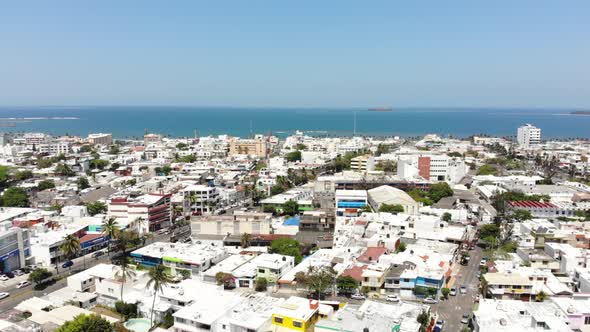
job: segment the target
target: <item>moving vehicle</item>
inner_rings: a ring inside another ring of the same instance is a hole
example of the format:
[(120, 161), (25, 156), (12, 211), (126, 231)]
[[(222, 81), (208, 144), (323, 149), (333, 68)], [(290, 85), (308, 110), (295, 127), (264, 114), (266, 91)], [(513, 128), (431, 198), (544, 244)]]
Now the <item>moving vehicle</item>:
[(10, 279), (9, 277), (3, 274), (1, 275), (0, 276), (0, 281), (6, 281)]
[(452, 296), (456, 296), (457, 295), (457, 291), (455, 287), (453, 287), (450, 289), (450, 293), (448, 293)]
[(102, 251), (97, 251), (93, 253), (92, 253), (91, 257), (93, 258), (97, 258), (104, 255), (105, 253), (101, 250)]
[(428, 298), (423, 299), (423, 303), (428, 304), (435, 304), (439, 302), (435, 299), (431, 297), (426, 297)]
[(465, 286), (461, 286), (460, 289), (460, 294), (466, 294), (467, 292), (467, 290)]
[(22, 281), (17, 284), (16, 288), (18, 288), (18, 289), (26, 287), (31, 285), (32, 284), (28, 281)]
[(19, 276), (21, 276), (25, 274), (25, 272), (19, 269), (18, 269), (14, 271), (13, 270), (14, 275)]
[(74, 265), (73, 261), (69, 260), (70, 261), (67, 261), (64, 263), (62, 265), (63, 268), (68, 268)]
[(0, 300), (6, 298), (10, 296), (10, 294), (6, 292), (0, 292)]
[(362, 294), (358, 293), (354, 294), (352, 294), (351, 297), (352, 299), (359, 300), (364, 300), (365, 298), (366, 297)]
[(387, 295), (386, 300), (388, 302), (392, 302), (396, 303), (401, 301), (400, 300), (399, 296), (395, 295)]

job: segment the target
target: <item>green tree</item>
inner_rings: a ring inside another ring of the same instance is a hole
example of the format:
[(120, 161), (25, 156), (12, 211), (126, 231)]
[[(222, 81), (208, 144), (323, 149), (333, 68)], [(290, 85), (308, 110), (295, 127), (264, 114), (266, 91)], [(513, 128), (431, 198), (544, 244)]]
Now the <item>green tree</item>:
[(116, 155), (120, 153), (120, 149), (118, 145), (114, 144), (110, 146), (109, 150), (109, 154), (114, 155)]
[(295, 149), (298, 150), (306, 150), (307, 148), (307, 146), (303, 144), (299, 143), (297, 145), (296, 143)]
[(296, 240), (289, 238), (279, 238), (281, 239), (276, 239), (271, 242), (270, 253), (274, 253), (295, 257), (295, 264), (299, 264), (302, 259), (301, 249), (299, 244)]
[(137, 304), (133, 303), (126, 303), (121, 300), (122, 301), (117, 301), (115, 304), (115, 311), (123, 316), (125, 320), (132, 318), (140, 317), (139, 316)]
[(250, 246), (251, 242), (251, 234), (247, 233), (243, 233), (241, 236), (241, 247), (243, 248), (247, 248)]
[(19, 171), (15, 173), (15, 176), (14, 176), (17, 181), (21, 181), (33, 178), (33, 172), (29, 170), (22, 170), (24, 171)]
[(67, 176), (67, 177), (76, 175), (75, 174), (75, 173), (68, 165), (61, 163), (55, 167), (55, 174), (62, 176)]
[(37, 168), (42, 169), (50, 167), (53, 165), (53, 161), (51, 159), (47, 158), (41, 158), (43, 159), (38, 159), (36, 163), (37, 164)]
[(120, 230), (118, 223), (117, 223), (115, 218), (111, 217), (107, 219), (106, 219), (101, 226), (102, 236), (108, 238), (108, 246), (107, 244), (108, 255), (110, 258), (111, 247), (112, 241), (116, 239), (118, 237)]
[(79, 152), (82, 153), (87, 153), (92, 151), (92, 147), (89, 145), (83, 145), (82, 147), (81, 145)]
[(37, 186), (37, 187), (40, 191), (44, 191), (43, 190), (55, 188), (55, 183), (51, 180), (43, 180), (42, 182), (41, 180)]
[(532, 213), (530, 211), (522, 209), (518, 209), (516, 210), (515, 210), (511, 213), (510, 218), (516, 222), (522, 222), (524, 221), (533, 219)]
[(8, 187), (4, 192), (2, 196), (2, 205), (8, 207), (29, 207), (29, 201), (28, 196), (24, 189), (17, 187)]
[(10, 168), (7, 166), (1, 166), (0, 164), (0, 189), (5, 187), (8, 183), (10, 179)]
[(156, 296), (158, 292), (162, 292), (163, 288), (169, 284), (173, 281), (172, 277), (166, 272), (166, 268), (161, 264), (160, 264), (151, 268), (148, 273), (149, 278), (145, 288), (151, 288), (153, 291), (153, 299), (150, 317), (151, 326), (154, 326), (153, 316), (154, 312), (155, 302)]
[(110, 163), (106, 160), (100, 159), (94, 159), (89, 161), (89, 167), (92, 169), (97, 169), (101, 170), (105, 169), (108, 165)]
[(44, 268), (38, 268), (30, 273), (28, 277), (29, 281), (35, 284), (38, 284), (51, 277), (52, 273), (46, 269)]
[(387, 204), (383, 203), (379, 208), (379, 212), (387, 212), (396, 214), (398, 213), (402, 213), (404, 212), (404, 208), (402, 205), (398, 204)]
[(290, 200), (286, 201), (288, 202), (283, 203), (282, 208), (283, 213), (287, 215), (294, 216), (299, 214), (299, 206), (297, 202), (298, 201)]
[(396, 249), (396, 252), (404, 252), (407, 248), (407, 247), (406, 243), (402, 242), (401, 241), (399, 245)]
[(357, 289), (359, 285), (358, 281), (353, 278), (354, 277), (348, 276), (339, 276), (336, 280), (336, 285), (338, 290), (342, 292), (351, 293)]
[(375, 166), (375, 170), (382, 171), (388, 173), (392, 173), (396, 172), (397, 168), (397, 164), (393, 161), (389, 160), (384, 160), (386, 161), (381, 161), (376, 164)]
[(454, 151), (447, 154), (450, 157), (462, 157), (462, 154), (459, 152)]
[(548, 296), (545, 292), (541, 291), (535, 296), (536, 301), (539, 302), (544, 302), (548, 297)]
[(123, 303), (123, 289), (125, 284), (127, 280), (132, 279), (136, 277), (136, 271), (129, 269), (129, 263), (126, 256), (123, 256), (123, 258), (119, 260), (118, 266), (114, 266), (115, 272), (114, 276), (117, 281), (121, 282), (120, 299)]
[(97, 214), (101, 214), (106, 212), (107, 211), (107, 207), (105, 203), (98, 201), (94, 201), (96, 202), (88, 202), (86, 205), (87, 210), (90, 215), (93, 216)]
[(262, 277), (258, 277), (255, 281), (255, 290), (261, 292), (266, 291), (268, 286), (268, 281), (266, 278)]
[(445, 287), (441, 289), (442, 296), (446, 299), (447, 299), (450, 293), (450, 289)]
[(318, 296), (318, 300), (320, 300), (321, 295), (328, 289), (333, 286), (337, 273), (331, 266), (309, 266), (304, 278), (303, 277), (303, 282), (309, 291)]
[(119, 232), (114, 246), (116, 251), (121, 251), (123, 257), (126, 257), (127, 250), (137, 246), (141, 244), (142, 240), (137, 232), (127, 230), (123, 230)]
[(478, 169), (476, 174), (479, 175), (497, 175), (498, 173), (498, 172), (497, 168), (493, 166), (488, 164), (481, 165)]
[[(69, 234), (64, 238), (63, 242), (60, 246), (60, 249), (69, 260), (73, 259), (81, 248), (79, 238), (73, 234)], [(70, 269), (71, 271), (71, 267), (70, 265)]]
[(179, 142), (181, 143), (176, 144), (176, 149), (181, 150), (186, 150), (188, 147), (189, 146), (185, 143)]
[(83, 190), (89, 188), (90, 186), (88, 179), (86, 177), (82, 176), (83, 177), (79, 177), (77, 181), (78, 190)]
[(297, 151), (299, 150), (285, 154), (285, 158), (288, 162), (292, 162), (301, 161), (301, 151)]
[(442, 218), (441, 219), (446, 222), (450, 222), (452, 220), (452, 216), (451, 213), (447, 212), (445, 212), (442, 216)]
[(107, 320), (96, 314), (89, 315), (82, 314), (77, 316), (71, 321), (66, 321), (62, 326), (58, 328), (55, 332), (115, 332), (114, 326)]
[(500, 235), (500, 231), (499, 227), (495, 224), (486, 224), (481, 227), (480, 232), (480, 238), (493, 237), (499, 237)]
[(432, 201), (437, 202), (442, 198), (452, 196), (454, 192), (453, 192), (452, 188), (450, 188), (449, 184), (445, 182), (440, 182), (432, 185), (428, 192), (428, 196)]

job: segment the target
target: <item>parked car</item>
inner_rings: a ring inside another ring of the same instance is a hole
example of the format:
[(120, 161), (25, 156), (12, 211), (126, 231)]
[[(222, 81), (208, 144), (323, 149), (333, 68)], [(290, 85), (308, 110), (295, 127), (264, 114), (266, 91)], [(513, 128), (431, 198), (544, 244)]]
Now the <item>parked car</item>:
[(352, 299), (359, 300), (364, 300), (365, 298), (366, 297), (362, 294), (358, 293), (354, 294), (352, 294), (351, 297)]
[(73, 261), (69, 260), (70, 261), (67, 261), (64, 263), (62, 265), (63, 268), (68, 268), (74, 265)]
[(156, 233), (160, 235), (165, 234), (168, 232), (168, 228), (163, 228), (159, 230)]
[(460, 288), (460, 294), (466, 294), (467, 292), (467, 291), (466, 287), (462, 286)]
[(93, 253), (92, 253), (91, 257), (93, 258), (97, 258), (103, 256), (105, 254), (104, 251), (100, 250), (101, 251), (97, 251)]
[(387, 295), (386, 300), (388, 302), (392, 302), (396, 303), (401, 301), (400, 300), (399, 296), (395, 295)]
[(9, 277), (3, 274), (1, 275), (0, 276), (0, 281), (6, 281), (10, 279)]
[(439, 331), (443, 329), (444, 324), (444, 320), (440, 319), (436, 321), (436, 326), (440, 327), (439, 328)]
[(5, 275), (9, 278), (11, 279), (15, 277), (15, 274), (13, 272), (7, 271), (9, 272), (5, 272), (4, 275)]
[(15, 276), (21, 276), (25, 274), (25, 272), (19, 269), (18, 269), (13, 272)]
[(453, 287), (450, 289), (450, 293), (448, 293), (452, 296), (456, 296), (457, 295), (457, 291), (455, 287)]
[(464, 324), (468, 324), (469, 320), (469, 314), (463, 314), (462, 316), (461, 323)]
[(480, 297), (478, 294), (475, 298), (474, 302), (477, 303), (481, 302), (480, 301)]
[(485, 266), (487, 263), (487, 261), (484, 257), (480, 262), (480, 266)]
[(10, 296), (10, 294), (6, 292), (0, 292), (0, 300), (6, 298)]
[(423, 299), (423, 303), (428, 304), (436, 304), (438, 301), (435, 299), (431, 297), (426, 297), (428, 298)]
[(16, 287), (19, 289), (22, 288), (32, 285), (31, 284), (29, 281), (22, 281), (18, 283)]

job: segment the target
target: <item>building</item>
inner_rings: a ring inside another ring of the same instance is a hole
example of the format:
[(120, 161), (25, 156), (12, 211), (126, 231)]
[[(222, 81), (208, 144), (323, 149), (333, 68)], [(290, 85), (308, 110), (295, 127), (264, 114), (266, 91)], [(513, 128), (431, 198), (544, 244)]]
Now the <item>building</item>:
[(114, 217), (122, 227), (127, 227), (131, 229), (137, 229), (140, 234), (143, 234), (156, 231), (169, 226), (171, 221), (171, 194), (146, 194), (136, 198), (126, 197), (115, 197), (110, 200), (108, 206), (108, 215)]
[(361, 211), (364, 207), (368, 205), (367, 195), (367, 191), (363, 190), (336, 190), (335, 196), (336, 216), (357, 216)]
[(52, 138), (48, 135), (43, 133), (25, 133), (23, 137), (24, 139), (24, 144), (31, 146), (36, 146), (42, 144), (49, 143), (51, 139)]
[(374, 170), (375, 166), (375, 159), (373, 156), (369, 155), (362, 155), (351, 159), (350, 164), (350, 169), (359, 172), (365, 172)]
[(513, 300), (504, 300), (482, 299), (479, 304), (478, 308), (474, 311), (473, 326), (473, 332), (494, 332), (498, 331), (509, 332), (534, 332), (539, 331), (568, 332), (572, 331), (567, 322), (560, 309), (556, 304), (549, 301), (541, 302), (529, 302)]
[(71, 146), (69, 142), (61, 141), (57, 141), (55, 142), (43, 144), (38, 145), (38, 148), (37, 148), (40, 153), (46, 153), (50, 155), (57, 155), (61, 154), (68, 155), (71, 150)]
[(459, 183), (467, 173), (468, 167), (462, 159), (455, 157), (450, 157), (446, 155), (441, 155), (430, 153), (400, 155), (397, 167), (397, 174), (401, 179), (408, 180), (412, 180), (418, 177), (434, 182), (443, 181), (449, 182), (453, 184)]
[(183, 207), (185, 215), (200, 215), (211, 212), (219, 202), (219, 192), (216, 187), (201, 185), (190, 185), (183, 189)]
[(0, 272), (12, 271), (24, 267), (31, 258), (30, 237), (29, 231), (26, 229), (22, 229), (17, 227), (13, 227), (8, 223), (0, 224)]
[(496, 299), (515, 299), (529, 301), (534, 298), (533, 282), (528, 277), (512, 273), (487, 273), (482, 276), (487, 286), (487, 293)]
[(379, 209), (383, 204), (392, 205), (401, 205), (404, 209), (404, 213), (412, 215), (418, 215), (420, 205), (404, 191), (390, 186), (385, 185), (372, 189), (368, 190), (368, 202), (374, 211), (379, 211)]
[(517, 141), (519, 145), (526, 147), (531, 146), (529, 145), (539, 144), (541, 140), (541, 129), (534, 126), (530, 124), (527, 124), (518, 128), (517, 133)]
[(151, 144), (160, 144), (161, 142), (161, 135), (155, 134), (145, 134), (144, 137), (144, 145), (147, 146)]
[(268, 143), (266, 139), (263, 135), (256, 135), (254, 139), (230, 138), (229, 155), (246, 155), (255, 156), (263, 158), (266, 158), (268, 151)]
[(217, 246), (213, 243), (178, 243), (156, 242), (134, 251), (130, 254), (136, 263), (148, 267), (152, 267), (156, 265), (162, 264), (170, 269), (173, 274), (180, 273), (181, 269), (187, 271), (194, 275), (198, 275), (212, 266), (226, 259), (229, 255), (226, 249), (222, 245)]
[(273, 309), (272, 318), (273, 331), (312, 331), (313, 326), (319, 317), (319, 309), (320, 305), (318, 301), (299, 297), (292, 296), (284, 302)]
[(193, 237), (197, 238), (203, 235), (240, 235), (245, 233), (254, 235), (271, 233), (271, 225), (272, 213), (267, 213), (234, 211), (233, 215), (205, 216), (195, 216), (191, 218), (191, 232)]
[(112, 143), (112, 134), (108, 133), (96, 133), (94, 134), (89, 134), (87, 139), (90, 144), (97, 145), (111, 145)]

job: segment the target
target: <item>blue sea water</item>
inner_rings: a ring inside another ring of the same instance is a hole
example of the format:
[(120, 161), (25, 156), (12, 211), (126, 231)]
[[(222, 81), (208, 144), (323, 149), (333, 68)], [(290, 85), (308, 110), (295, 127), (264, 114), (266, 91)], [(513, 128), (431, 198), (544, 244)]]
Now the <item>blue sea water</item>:
[[(58, 134), (86, 135), (93, 132), (111, 132), (115, 137), (122, 138), (142, 137), (145, 130), (175, 137), (193, 136), (194, 130), (201, 136), (213, 134), (227, 134), (245, 137), (253, 133), (272, 133), (284, 137), (298, 129), (316, 136), (333, 135), (352, 135), (356, 116), (356, 135), (401, 136), (414, 136), (432, 133), (465, 137), (484, 133), (499, 136), (514, 136), (517, 127), (529, 122), (542, 129), (543, 137), (560, 138), (590, 137), (590, 116), (570, 115), (571, 110), (559, 109), (497, 109), (409, 108), (395, 109), (391, 112), (370, 112), (364, 109), (288, 108), (238, 108), (216, 107), (111, 107), (0, 107), (0, 131), (37, 131)], [(13, 127), (7, 127), (6, 123), (15, 121), (8, 118), (20, 118)]]

